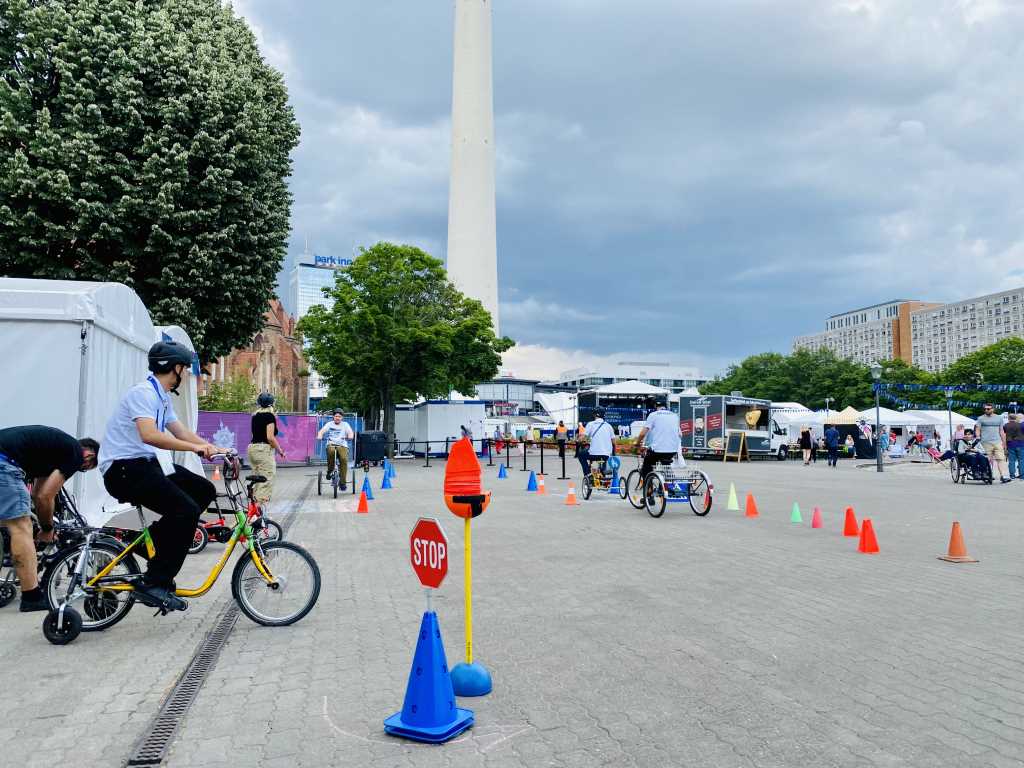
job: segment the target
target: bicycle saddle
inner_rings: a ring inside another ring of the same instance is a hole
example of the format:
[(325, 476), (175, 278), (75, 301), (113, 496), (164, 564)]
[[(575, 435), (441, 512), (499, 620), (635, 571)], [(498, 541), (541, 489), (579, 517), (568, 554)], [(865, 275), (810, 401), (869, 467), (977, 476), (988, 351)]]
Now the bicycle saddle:
[(254, 483), (263, 483), (267, 481), (266, 477), (262, 475), (248, 475), (246, 478), (247, 482)]

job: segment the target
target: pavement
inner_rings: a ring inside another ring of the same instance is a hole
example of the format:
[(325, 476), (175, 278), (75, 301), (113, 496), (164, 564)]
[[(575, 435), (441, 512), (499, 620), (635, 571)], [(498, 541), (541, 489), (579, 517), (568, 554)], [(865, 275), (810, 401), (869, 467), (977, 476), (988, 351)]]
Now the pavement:
[[(563, 505), (565, 489), (547, 455), (547, 496), (529, 495), (515, 456), (507, 480), (497, 480), (497, 466), (484, 469), (493, 504), (473, 525), (474, 650), (495, 679), (492, 695), (458, 702), (476, 712), (476, 726), (445, 746), (425, 746), (385, 736), (381, 721), (401, 707), (425, 597), (408, 563), (408, 534), (420, 515), (439, 518), (453, 550), (448, 578), (434, 597), (450, 665), (463, 659), (462, 522), (445, 510), (440, 492), (444, 462), (400, 461), (392, 490), (380, 490), (381, 470), (371, 470), (375, 496), (368, 515), (355, 515), (355, 498), (317, 497), (313, 469), (281, 470), (272, 514), (284, 522), (295, 507), (287, 537), (312, 551), (324, 576), (320, 600), (313, 612), (291, 628), (263, 628), (241, 616), (174, 735), (165, 766), (889, 766), (1020, 766), (1024, 761), (1024, 558), (1024, 484), (952, 486), (947, 472), (921, 464), (889, 467), (881, 474), (848, 460), (832, 470), (822, 462), (691, 463), (709, 473), (717, 491), (712, 512), (699, 519), (684, 505), (671, 505), (660, 520), (602, 493), (574, 508)], [(0, 725), (0, 765), (122, 765), (231, 597), (227, 578), (183, 613), (155, 618), (139, 606), (118, 626), (54, 648), (40, 634), (41, 615), (0, 609), (0, 688), (8, 698)], [(856, 553), (856, 540), (841, 536), (845, 506), (872, 520), (882, 552), (876, 556)], [(953, 520), (961, 522), (973, 565), (942, 562)], [(198, 581), (223, 549), (215, 544), (188, 560), (180, 582)], [(760, 518), (725, 510), (729, 484), (756, 497)], [(823, 510), (824, 529), (810, 529), (811, 510)], [(805, 523), (789, 523), (793, 501), (800, 503)]]

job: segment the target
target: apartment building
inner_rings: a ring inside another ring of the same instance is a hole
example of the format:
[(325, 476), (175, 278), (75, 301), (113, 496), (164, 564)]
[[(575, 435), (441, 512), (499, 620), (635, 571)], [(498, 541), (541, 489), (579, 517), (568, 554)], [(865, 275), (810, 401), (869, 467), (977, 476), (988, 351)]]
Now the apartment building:
[(912, 359), (912, 340), (911, 319), (915, 311), (941, 306), (937, 304), (907, 299), (895, 299), (889, 301), (833, 315), (825, 320), (825, 330), (819, 333), (800, 336), (794, 340), (793, 348), (814, 350), (825, 348), (832, 350), (837, 356), (868, 364), (878, 360), (902, 359), (909, 363)]

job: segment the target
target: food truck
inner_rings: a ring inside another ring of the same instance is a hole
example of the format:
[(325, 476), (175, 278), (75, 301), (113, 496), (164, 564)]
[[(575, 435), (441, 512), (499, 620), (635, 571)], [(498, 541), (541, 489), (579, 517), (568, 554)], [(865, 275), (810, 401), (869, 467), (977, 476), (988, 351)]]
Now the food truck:
[(683, 453), (688, 456), (723, 456), (729, 432), (744, 432), (747, 452), (752, 458), (772, 455), (772, 441), (769, 426), (771, 411), (771, 401), (735, 395), (679, 395), (678, 408)]

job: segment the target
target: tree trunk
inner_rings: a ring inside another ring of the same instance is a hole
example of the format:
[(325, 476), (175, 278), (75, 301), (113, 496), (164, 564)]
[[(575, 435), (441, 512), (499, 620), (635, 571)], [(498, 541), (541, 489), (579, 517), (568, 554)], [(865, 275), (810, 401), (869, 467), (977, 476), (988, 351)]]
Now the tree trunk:
[(383, 431), (385, 432), (387, 441), (387, 451), (389, 459), (394, 459), (394, 442), (393, 437), (395, 429), (395, 407), (391, 393), (388, 391), (385, 395), (383, 404)]

